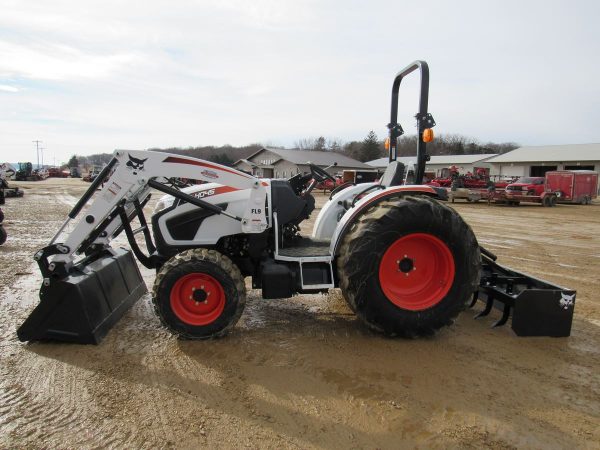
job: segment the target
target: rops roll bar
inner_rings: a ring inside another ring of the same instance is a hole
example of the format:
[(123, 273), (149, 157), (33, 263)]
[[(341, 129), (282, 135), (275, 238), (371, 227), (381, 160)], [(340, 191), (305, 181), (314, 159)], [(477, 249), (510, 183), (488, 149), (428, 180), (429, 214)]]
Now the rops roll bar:
[(423, 131), (436, 125), (432, 116), (428, 112), (429, 76), (429, 69), (426, 61), (416, 60), (398, 73), (395, 78), (392, 89), (391, 118), (388, 125), (390, 146), (389, 155), (389, 162), (397, 160), (397, 140), (405, 132), (397, 121), (398, 111), (398, 96), (401, 83), (404, 78), (415, 70), (419, 69), (421, 76), (419, 104), (419, 110), (415, 117), (417, 121), (418, 138), (417, 145), (417, 165), (415, 169), (415, 184), (421, 184), (424, 175), (426, 162), (430, 159), (426, 152), (426, 143), (423, 139)]

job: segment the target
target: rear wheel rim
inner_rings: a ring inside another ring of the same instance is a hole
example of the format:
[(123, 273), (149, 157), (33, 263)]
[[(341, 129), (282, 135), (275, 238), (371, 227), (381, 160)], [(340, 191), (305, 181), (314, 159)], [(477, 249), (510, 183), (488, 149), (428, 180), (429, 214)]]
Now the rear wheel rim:
[(379, 268), (379, 279), (382, 290), (390, 302), (403, 309), (414, 311), (421, 311), (437, 305), (446, 295), (452, 286), (455, 275), (455, 265), (451, 251), (445, 243), (435, 236), (425, 233), (413, 233), (398, 239), (389, 246), (382, 257)]
[(203, 326), (211, 324), (221, 316), (225, 306), (225, 295), (223, 287), (219, 281), (210, 275), (203, 273), (192, 273), (181, 277), (176, 281), (171, 290), (170, 297), (170, 306), (177, 318), (188, 325), (197, 326)]

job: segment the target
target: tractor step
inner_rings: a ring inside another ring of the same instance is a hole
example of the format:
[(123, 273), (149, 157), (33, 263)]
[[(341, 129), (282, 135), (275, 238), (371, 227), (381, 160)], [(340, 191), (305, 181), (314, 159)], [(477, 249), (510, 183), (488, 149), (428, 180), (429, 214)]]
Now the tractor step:
[(332, 258), (330, 252), (330, 241), (303, 237), (299, 242), (294, 243), (294, 245), (286, 248), (278, 248), (275, 255), (275, 260), (297, 263), (299, 265), (300, 283), (301, 292), (322, 291), (335, 287), (332, 262)]
[(325, 240), (306, 238), (302, 238), (300, 241), (292, 246), (285, 248), (279, 248), (279, 255), (281, 256), (297, 258), (316, 257), (330, 256), (330, 247), (331, 241), (324, 239)]
[(540, 336), (563, 337), (570, 336), (576, 295), (576, 291), (561, 287), (502, 266), (496, 263), (493, 258), (482, 252), (482, 269), (479, 290), (474, 294), (471, 308), (480, 300), (485, 303), (485, 308), (474, 317), (478, 318), (487, 316), (493, 308), (503, 311), (500, 319), (494, 323), (493, 327), (504, 325), (512, 315), (511, 327), (518, 336)]
[(17, 331), (20, 341), (49, 340), (88, 344), (98, 344), (129, 308), (148, 291), (142, 278), (134, 258), (129, 250), (115, 249), (90, 262), (83, 262), (73, 268), (66, 277), (60, 279), (46, 278), (40, 290), (40, 303)]

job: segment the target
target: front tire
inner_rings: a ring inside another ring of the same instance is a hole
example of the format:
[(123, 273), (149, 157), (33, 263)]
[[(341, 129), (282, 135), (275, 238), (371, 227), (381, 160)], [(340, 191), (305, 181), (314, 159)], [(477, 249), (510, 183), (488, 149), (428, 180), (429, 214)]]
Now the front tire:
[(185, 251), (176, 255), (164, 264), (158, 273), (154, 284), (152, 300), (157, 314), (165, 326), (180, 337), (188, 339), (202, 339), (220, 337), (228, 333), (239, 319), (245, 306), (246, 294), (244, 280), (237, 266), (227, 257), (214, 250), (199, 248)]
[(372, 208), (357, 220), (342, 242), (338, 262), (338, 272), (342, 293), (352, 309), (363, 322), (372, 329), (389, 336), (415, 337), (433, 335), (439, 328), (451, 324), (459, 313), (466, 307), (478, 285), (481, 261), (478, 243), (471, 229), (454, 210), (430, 198), (424, 197), (406, 197), (384, 201)]

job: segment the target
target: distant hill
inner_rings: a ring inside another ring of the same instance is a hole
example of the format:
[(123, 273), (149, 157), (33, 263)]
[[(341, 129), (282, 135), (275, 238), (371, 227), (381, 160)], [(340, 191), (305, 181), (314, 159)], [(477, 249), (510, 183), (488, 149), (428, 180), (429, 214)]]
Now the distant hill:
[[(431, 156), (442, 155), (454, 155), (504, 153), (520, 146), (514, 142), (497, 143), (481, 143), (474, 139), (457, 134), (442, 134), (437, 136), (434, 141), (428, 144), (427, 151)], [(231, 166), (239, 159), (244, 159), (262, 148), (262, 144), (252, 144), (239, 147), (229, 145), (219, 146), (202, 146), (182, 148), (177, 147), (167, 148), (150, 148), (148, 151), (173, 153), (193, 157)], [(360, 161), (373, 159), (372, 155), (364, 154), (365, 141), (352, 141), (342, 144), (340, 139), (327, 140), (323, 137), (299, 140), (296, 146), (302, 150), (312, 150), (335, 151)], [(414, 156), (416, 152), (417, 135), (405, 135), (400, 138), (399, 147), (399, 156)], [(112, 154), (107, 153), (84, 156), (77, 156), (81, 166), (85, 168), (91, 165), (102, 166), (110, 161)], [(378, 149), (375, 156), (387, 156), (383, 140), (378, 140), (374, 134), (372, 138), (376, 139), (375, 145)]]

